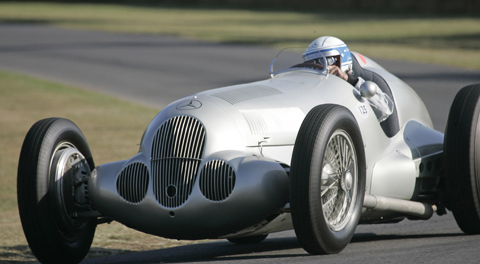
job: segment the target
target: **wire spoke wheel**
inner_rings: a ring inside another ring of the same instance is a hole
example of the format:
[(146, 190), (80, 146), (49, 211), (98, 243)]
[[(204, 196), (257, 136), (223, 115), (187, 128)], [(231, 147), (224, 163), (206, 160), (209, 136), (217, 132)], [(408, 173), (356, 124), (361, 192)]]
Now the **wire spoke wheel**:
[(292, 216), (295, 231), (300, 243), (305, 250), (312, 254), (333, 254), (341, 252), (348, 244), (353, 236), (360, 217), (365, 192), (366, 170), (362, 137), (355, 118), (349, 110), (341, 106), (335, 105), (319, 105), (310, 111), (303, 122), (296, 139), (292, 159), (290, 175), (291, 183), (290, 193)]
[(341, 230), (347, 223), (356, 199), (356, 188), (358, 176), (356, 170), (357, 159), (351, 138), (342, 130), (337, 130), (329, 140), (323, 161), (323, 165), (321, 180), (321, 197), (323, 213), (327, 223), (331, 230), (336, 231)]

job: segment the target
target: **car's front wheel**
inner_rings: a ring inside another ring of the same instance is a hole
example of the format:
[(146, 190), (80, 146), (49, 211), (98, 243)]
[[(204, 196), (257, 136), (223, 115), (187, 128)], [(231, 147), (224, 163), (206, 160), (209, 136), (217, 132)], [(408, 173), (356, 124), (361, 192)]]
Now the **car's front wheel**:
[(32, 251), (41, 263), (79, 263), (89, 251), (94, 235), (96, 227), (96, 218), (81, 217), (81, 213), (89, 210), (88, 189), (86, 180), (94, 166), (93, 160), (87, 143), (81, 131), (75, 124), (68, 120), (59, 118), (51, 118), (38, 121), (32, 126), (25, 139), (21, 151), (18, 168), (17, 185), (18, 204), (21, 221), (27, 241)]
[(350, 111), (342, 106), (334, 105), (319, 105), (310, 111), (303, 122), (296, 139), (292, 159), (290, 176), (291, 180), (291, 189), (290, 193), (292, 216), (295, 231), (300, 243), (305, 250), (312, 254), (333, 254), (341, 252), (348, 244), (353, 236), (360, 217), (365, 191), (366, 172), (363, 142), (356, 120)]

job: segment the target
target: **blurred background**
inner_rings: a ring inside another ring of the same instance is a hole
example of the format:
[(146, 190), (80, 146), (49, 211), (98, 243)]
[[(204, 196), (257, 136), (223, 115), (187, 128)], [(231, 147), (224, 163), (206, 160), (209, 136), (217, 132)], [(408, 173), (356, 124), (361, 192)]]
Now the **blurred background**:
[(480, 69), (480, 2), (472, 0), (447, 1), (443, 0), (394, 0), (390, 1), (376, 0), (353, 0), (319, 1), (305, 0), (301, 1), (289, 0), (270, 1), (262, 0), (190, 0), (180, 1), (166, 0), (160, 1), (144, 0), (134, 1), (130, 0), (74, 1), (63, 0), (50, 2), (0, 1), (0, 23), (32, 23), (73, 28), (118, 32), (178, 36), (220, 43), (267, 46), (271, 47), (306, 46), (316, 37), (324, 35), (332, 35), (340, 38), (346, 42), (352, 50), (364, 53), (368, 56), (440, 64), (446, 64), (463, 68)]
[(179, 6), (180, 5), (192, 7), (199, 6), (205, 7), (242, 8), (258, 8), (278, 10), (278, 9), (299, 11), (303, 10), (314, 11), (321, 11), (325, 9), (345, 11), (390, 12), (414, 12), (426, 14), (437, 13), (449, 13), (447, 14), (457, 13), (463, 15), (468, 14), (472, 15), (477, 14), (480, 9), (480, 3), (475, 0), (460, 0), (456, 1), (442, 0), (425, 0), (421, 1), (415, 0), (392, 0), (388, 1), (380, 0), (338, 0), (334, 1), (320, 0), (278, 0), (274, 1), (266, 0), (184, 0), (180, 1), (172, 0), (141, 0), (137, 1), (131, 0), (103, 0), (99, 1), (89, 0), (78, 1), (72, 0), (58, 0), (52, 2), (99, 3), (115, 3), (137, 5), (162, 5), (166, 4)]

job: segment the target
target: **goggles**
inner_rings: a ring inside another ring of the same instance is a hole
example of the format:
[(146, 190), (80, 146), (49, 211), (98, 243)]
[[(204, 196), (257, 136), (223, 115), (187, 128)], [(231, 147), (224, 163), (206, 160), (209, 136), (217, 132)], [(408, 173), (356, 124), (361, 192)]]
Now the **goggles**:
[(338, 61), (337, 57), (327, 57), (326, 60), (328, 65), (332, 65), (337, 64), (337, 59)]

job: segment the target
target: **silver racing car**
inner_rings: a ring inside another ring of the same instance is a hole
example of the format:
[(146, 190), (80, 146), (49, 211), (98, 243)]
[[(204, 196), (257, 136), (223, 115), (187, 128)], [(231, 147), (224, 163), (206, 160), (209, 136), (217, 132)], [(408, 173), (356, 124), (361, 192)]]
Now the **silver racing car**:
[[(409, 86), (367, 57), (352, 52), (353, 70), (367, 82), (358, 89), (329, 72), (325, 56), (315, 68), (295, 65), (299, 59), (298, 53), (286, 50), (274, 59), (270, 67), (271, 78), (261, 81), (200, 92), (174, 102), (163, 109), (149, 124), (142, 137), (138, 154), (129, 159), (96, 166), (83, 133), (73, 122), (60, 118), (51, 118), (38, 121), (27, 134), (21, 152), (18, 170), (18, 203), (23, 228), (30, 247), (36, 257), (43, 263), (79, 263), (88, 252), (98, 224), (115, 221), (142, 232), (167, 238), (191, 240), (225, 238), (234, 243), (259, 243), (270, 233), (294, 229), (302, 248), (312, 254), (332, 254), (341, 252), (349, 243), (358, 224), (367, 224), (399, 222), (405, 218), (427, 220), (435, 213), (441, 215), (451, 209), (460, 228), (467, 234), (480, 234), (480, 85), (467, 86), (458, 93), (451, 107), (445, 134), (434, 130), (428, 111), (418, 96)], [(380, 123), (368, 101), (378, 88), (395, 102), (392, 114)]]

